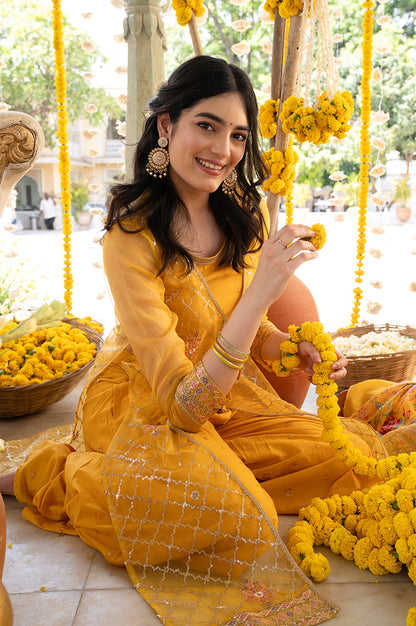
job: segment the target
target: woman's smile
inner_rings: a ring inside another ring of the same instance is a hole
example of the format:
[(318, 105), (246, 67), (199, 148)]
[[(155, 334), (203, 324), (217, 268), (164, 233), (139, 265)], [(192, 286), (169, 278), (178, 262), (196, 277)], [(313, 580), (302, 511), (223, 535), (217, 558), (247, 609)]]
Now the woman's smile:
[(223, 164), (219, 164), (196, 157), (196, 160), (198, 164), (203, 168), (201, 169), (208, 170), (208, 174), (215, 176), (219, 176), (224, 168)]

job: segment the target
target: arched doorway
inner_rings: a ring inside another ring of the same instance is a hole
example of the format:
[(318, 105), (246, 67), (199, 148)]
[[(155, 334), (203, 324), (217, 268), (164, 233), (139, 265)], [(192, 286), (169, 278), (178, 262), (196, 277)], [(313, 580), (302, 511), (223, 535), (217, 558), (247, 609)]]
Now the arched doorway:
[(39, 207), (41, 196), (38, 182), (31, 172), (31, 175), (26, 175), (17, 183), (15, 188), (18, 193), (17, 200), (17, 210), (32, 210)]

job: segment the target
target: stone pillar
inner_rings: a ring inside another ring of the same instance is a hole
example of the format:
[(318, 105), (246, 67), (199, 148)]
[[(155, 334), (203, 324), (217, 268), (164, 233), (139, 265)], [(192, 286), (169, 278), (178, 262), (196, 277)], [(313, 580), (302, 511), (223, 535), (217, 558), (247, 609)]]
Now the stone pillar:
[(144, 119), (144, 111), (147, 104), (164, 78), (164, 52), (166, 47), (162, 13), (166, 4), (157, 0), (123, 0), (127, 15), (124, 21), (124, 36), (128, 44), (128, 78), (126, 124), (126, 175), (130, 178), (132, 171), (132, 160), (135, 149), (134, 145), (141, 136)]

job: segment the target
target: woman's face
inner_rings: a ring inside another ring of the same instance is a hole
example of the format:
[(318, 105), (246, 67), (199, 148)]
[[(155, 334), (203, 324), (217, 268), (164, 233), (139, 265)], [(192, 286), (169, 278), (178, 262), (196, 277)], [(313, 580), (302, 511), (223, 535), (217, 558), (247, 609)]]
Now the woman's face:
[(227, 93), (201, 100), (191, 108), (184, 110), (176, 123), (172, 124), (168, 114), (159, 117), (158, 124), (159, 134), (168, 138), (169, 142), (168, 150), (170, 157), (169, 174), (181, 198), (185, 199), (191, 194), (199, 193), (208, 194), (214, 192), (243, 157), (249, 132), (246, 110), (242, 97), (237, 93)]

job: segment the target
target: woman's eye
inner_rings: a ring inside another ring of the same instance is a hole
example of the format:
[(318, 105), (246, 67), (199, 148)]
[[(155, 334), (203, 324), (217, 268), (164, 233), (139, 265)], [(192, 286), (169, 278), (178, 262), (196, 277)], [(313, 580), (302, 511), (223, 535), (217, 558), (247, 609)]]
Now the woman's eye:
[(242, 133), (235, 133), (233, 136), (237, 141), (246, 142), (247, 140), (247, 135), (246, 135)]
[(199, 122), (198, 125), (201, 128), (205, 130), (213, 130), (212, 124), (208, 122)]

